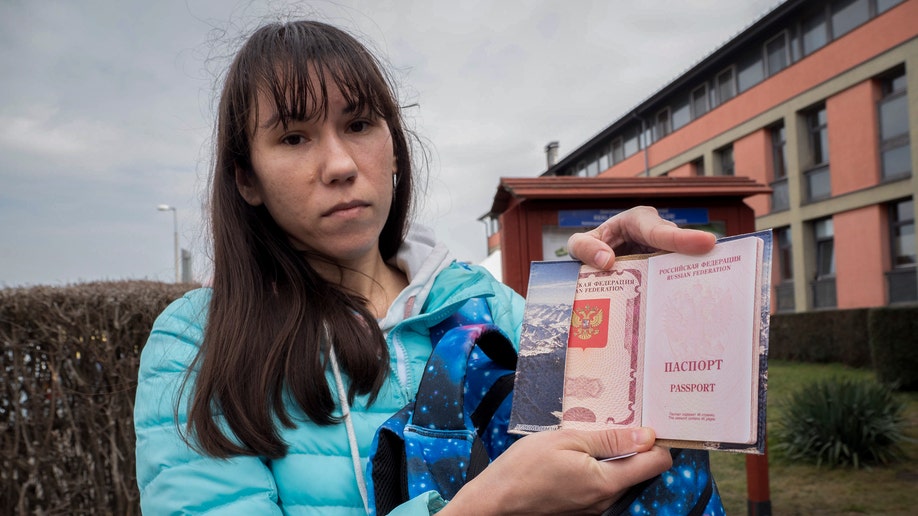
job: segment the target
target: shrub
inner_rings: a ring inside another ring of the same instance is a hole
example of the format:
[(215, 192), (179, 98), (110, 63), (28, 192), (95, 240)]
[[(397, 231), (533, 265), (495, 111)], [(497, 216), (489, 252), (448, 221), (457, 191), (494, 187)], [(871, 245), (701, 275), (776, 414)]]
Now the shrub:
[(904, 454), (900, 444), (905, 438), (904, 403), (898, 399), (890, 388), (874, 381), (834, 378), (814, 382), (793, 393), (781, 407), (782, 418), (777, 422), (774, 436), (778, 453), (790, 459), (800, 459), (832, 467), (849, 465), (856, 468), (871, 464), (885, 464), (901, 459)]

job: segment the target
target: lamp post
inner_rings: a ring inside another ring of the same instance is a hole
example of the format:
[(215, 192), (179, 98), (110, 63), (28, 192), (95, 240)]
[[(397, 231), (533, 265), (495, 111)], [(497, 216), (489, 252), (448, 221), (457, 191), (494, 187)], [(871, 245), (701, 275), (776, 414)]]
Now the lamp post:
[(173, 215), (174, 237), (174, 256), (175, 278), (176, 283), (180, 283), (179, 256), (179, 242), (178, 237), (177, 214), (177, 207), (166, 204), (161, 204), (157, 206), (157, 210), (162, 211), (172, 211)]

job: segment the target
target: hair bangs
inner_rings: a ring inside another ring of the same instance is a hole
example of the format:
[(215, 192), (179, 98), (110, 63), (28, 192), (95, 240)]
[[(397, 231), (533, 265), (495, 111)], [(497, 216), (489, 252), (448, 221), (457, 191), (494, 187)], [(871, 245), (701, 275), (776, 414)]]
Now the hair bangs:
[(250, 91), (261, 92), (273, 101), (278, 123), (285, 127), (294, 121), (325, 119), (328, 115), (328, 90), (332, 85), (341, 92), (350, 110), (358, 114), (371, 114), (389, 120), (398, 116), (398, 108), (390, 88), (375, 59), (362, 47), (319, 37), (314, 33), (300, 34), (293, 28), (280, 32), (274, 41), (266, 42), (270, 47), (259, 54), (270, 57), (255, 65), (259, 69), (252, 75), (256, 83)]

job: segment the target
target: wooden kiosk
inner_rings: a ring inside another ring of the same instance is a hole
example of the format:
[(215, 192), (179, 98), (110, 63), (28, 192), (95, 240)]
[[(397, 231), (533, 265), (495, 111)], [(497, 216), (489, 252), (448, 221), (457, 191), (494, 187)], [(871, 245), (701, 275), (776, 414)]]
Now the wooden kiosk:
[[(754, 195), (771, 193), (771, 188), (744, 177), (726, 176), (705, 176), (701, 177), (638, 177), (634, 178), (572, 177), (502, 178), (488, 216), (500, 220), (500, 242), (503, 282), (525, 297), (527, 291), (530, 261), (569, 259), (566, 246), (570, 234), (594, 228), (614, 214), (640, 204), (656, 207), (663, 217), (681, 226), (705, 229), (723, 237), (755, 231), (755, 213), (743, 200)], [(768, 479), (767, 455), (749, 455), (746, 460), (749, 515), (771, 515)]]

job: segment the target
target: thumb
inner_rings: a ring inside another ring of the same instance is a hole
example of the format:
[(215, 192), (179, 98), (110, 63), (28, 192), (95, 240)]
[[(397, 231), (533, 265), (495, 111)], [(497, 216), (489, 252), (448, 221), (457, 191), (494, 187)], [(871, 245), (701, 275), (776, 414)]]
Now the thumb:
[(589, 440), (590, 454), (597, 458), (604, 458), (613, 457), (634, 452), (643, 452), (652, 448), (655, 440), (655, 433), (651, 428), (643, 427), (636, 428), (614, 429), (592, 432), (594, 438)]

